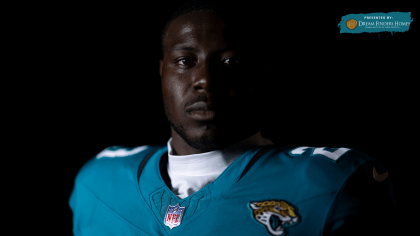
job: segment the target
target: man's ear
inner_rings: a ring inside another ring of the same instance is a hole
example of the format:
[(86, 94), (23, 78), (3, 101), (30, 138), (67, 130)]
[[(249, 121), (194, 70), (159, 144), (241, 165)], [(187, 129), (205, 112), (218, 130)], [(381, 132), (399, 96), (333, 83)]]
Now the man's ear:
[(162, 76), (163, 64), (163, 60), (161, 60), (163, 59), (159, 60), (159, 72), (161, 78)]

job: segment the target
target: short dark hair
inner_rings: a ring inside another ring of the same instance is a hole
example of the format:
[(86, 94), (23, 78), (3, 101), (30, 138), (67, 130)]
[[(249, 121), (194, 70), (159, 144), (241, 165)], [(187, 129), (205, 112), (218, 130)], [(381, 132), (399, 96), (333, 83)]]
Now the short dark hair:
[(164, 40), (167, 31), (171, 23), (176, 19), (188, 13), (194, 12), (207, 11), (211, 11), (219, 15), (225, 19), (228, 20), (238, 26), (241, 27), (253, 28), (254, 32), (255, 32), (252, 36), (260, 35), (258, 31), (257, 22), (257, 14), (248, 14), (251, 9), (249, 5), (245, 5), (246, 1), (230, 0), (193, 0), (189, 1), (182, 5), (174, 12), (166, 23), (162, 31), (161, 36), (161, 43), (162, 57), (164, 54)]

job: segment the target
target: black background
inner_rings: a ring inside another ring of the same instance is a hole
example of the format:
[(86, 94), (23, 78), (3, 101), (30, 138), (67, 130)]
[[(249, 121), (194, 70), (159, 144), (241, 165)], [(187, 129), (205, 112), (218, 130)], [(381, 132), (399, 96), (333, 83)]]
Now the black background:
[[(24, 129), (21, 133), (33, 147), (30, 151), (31, 159), (38, 167), (36, 173), (25, 180), (32, 186), (30, 193), (39, 197), (49, 205), (47, 217), (43, 219), (43, 232), (54, 232), (58, 235), (71, 235), (72, 216), (68, 203), (75, 175), (84, 163), (105, 148), (114, 145), (135, 146), (165, 144), (170, 137), (169, 126), (163, 113), (158, 62), (161, 58), (160, 35), (163, 26), (172, 11), (185, 1), (168, 3), (74, 3), (40, 6), (20, 30), (23, 36), (20, 46), (22, 59), (28, 66), (16, 70), (27, 76), (25, 82), (19, 80), (29, 92), (25, 93), (25, 108), (20, 111)], [(414, 78), (414, 54), (414, 41), (418, 42), (416, 14), (410, 6), (405, 7), (394, 4), (378, 4), (373, 7), (362, 6), (306, 4), (280, 5), (276, 2), (258, 1), (260, 5), (254, 8), (262, 12), (249, 15), (260, 18), (270, 52), (268, 57), (255, 59), (266, 61), (270, 80), (267, 86), (266, 119), (262, 132), (278, 145), (346, 147), (357, 149), (383, 162), (388, 169), (400, 210), (409, 212), (414, 185), (407, 187), (414, 177), (406, 170), (410, 165), (414, 165), (418, 127), (415, 113), (418, 108)], [(402, 33), (386, 33), (340, 34), (337, 26), (342, 16), (353, 13), (394, 12), (410, 12), (413, 19), (409, 31)], [(30, 179), (37, 176), (36, 182)]]

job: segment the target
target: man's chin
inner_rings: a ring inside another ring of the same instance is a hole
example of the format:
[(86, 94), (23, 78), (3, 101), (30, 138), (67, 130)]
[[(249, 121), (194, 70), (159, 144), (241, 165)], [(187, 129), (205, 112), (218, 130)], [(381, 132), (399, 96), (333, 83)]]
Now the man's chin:
[[(175, 125), (171, 122), (170, 122), (173, 129), (184, 141), (187, 144), (191, 147), (202, 152), (207, 152), (222, 149), (234, 144), (234, 143), (238, 142), (252, 134), (256, 133), (259, 129), (251, 129), (253, 128), (245, 125), (240, 126), (230, 123), (231, 124), (224, 123), (220, 124), (220, 123), (217, 124), (213, 122), (199, 122), (199, 124), (181, 125), (183, 124)], [(243, 127), (248, 127), (248, 129), (244, 129)]]
[(187, 143), (190, 145), (190, 146), (194, 148), (203, 152), (208, 152), (221, 149), (225, 147), (227, 145), (222, 145), (214, 143), (196, 142)]
[(202, 150), (200, 151), (207, 152), (216, 150), (221, 149), (229, 145), (226, 141), (220, 138), (219, 135), (215, 135), (213, 132), (209, 132), (212, 134), (208, 134), (204, 132), (201, 136), (196, 134), (195, 136), (183, 137), (184, 140), (187, 144), (195, 149)]

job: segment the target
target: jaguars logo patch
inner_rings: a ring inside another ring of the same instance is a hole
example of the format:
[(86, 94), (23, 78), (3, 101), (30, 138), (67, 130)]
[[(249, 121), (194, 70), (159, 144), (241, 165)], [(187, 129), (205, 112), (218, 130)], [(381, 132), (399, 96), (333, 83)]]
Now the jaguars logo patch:
[(250, 202), (249, 206), (252, 211), (252, 217), (258, 222), (264, 225), (267, 229), (270, 234), (275, 236), (282, 235), (286, 235), (287, 231), (287, 228), (296, 225), (300, 220), (296, 210), (291, 204), (285, 201), (281, 200), (266, 200), (268, 201), (254, 202)]

